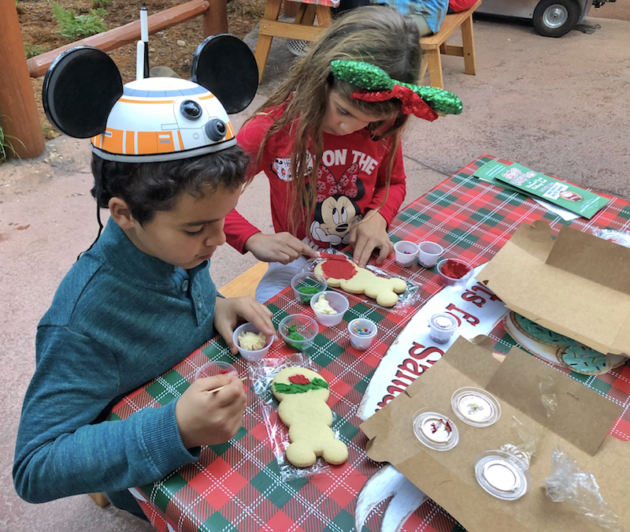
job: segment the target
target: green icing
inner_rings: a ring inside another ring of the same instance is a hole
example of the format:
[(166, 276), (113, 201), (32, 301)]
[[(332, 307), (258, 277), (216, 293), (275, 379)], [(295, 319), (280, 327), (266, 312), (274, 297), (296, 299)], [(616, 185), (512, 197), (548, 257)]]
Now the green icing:
[(528, 319), (521, 315), (514, 313), (516, 321), (523, 331), (539, 341), (556, 346), (570, 346), (576, 344), (575, 340), (559, 334), (543, 327), (533, 321)]
[(318, 378), (313, 378), (310, 383), (311, 384), (306, 385), (290, 383), (289, 384), (281, 383), (274, 383), (273, 385), (276, 392), (286, 394), (293, 394), (304, 393), (310, 390), (328, 389), (328, 383), (322, 379)]
[(298, 291), (301, 295), (300, 296), (301, 301), (305, 303), (309, 303), (313, 295), (318, 293), (322, 290), (320, 288), (312, 286), (304, 286), (299, 288), (298, 287)]
[(565, 364), (575, 371), (585, 374), (599, 373), (606, 369), (610, 369), (610, 365), (606, 356), (586, 346), (578, 344), (568, 347), (562, 355), (562, 358)]

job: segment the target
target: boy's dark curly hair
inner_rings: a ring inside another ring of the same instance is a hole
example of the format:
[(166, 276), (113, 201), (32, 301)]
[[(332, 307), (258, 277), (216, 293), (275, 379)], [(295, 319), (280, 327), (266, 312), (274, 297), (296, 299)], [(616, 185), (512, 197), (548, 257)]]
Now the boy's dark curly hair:
[(150, 222), (157, 211), (164, 211), (172, 208), (179, 194), (183, 192), (196, 196), (212, 193), (221, 187), (234, 191), (243, 185), (249, 161), (249, 157), (240, 146), (236, 145), (220, 151), (192, 158), (172, 161), (148, 163), (125, 163), (105, 160), (94, 154), (92, 158), (92, 171), (95, 183), (91, 193), (100, 208), (108, 208), (108, 202), (113, 197), (119, 197), (126, 202), (133, 217), (141, 224)]

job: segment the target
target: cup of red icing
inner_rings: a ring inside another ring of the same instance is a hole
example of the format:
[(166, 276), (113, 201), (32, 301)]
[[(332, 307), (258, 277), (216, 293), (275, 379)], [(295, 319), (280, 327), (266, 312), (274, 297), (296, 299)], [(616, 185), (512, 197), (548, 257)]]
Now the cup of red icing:
[(460, 259), (443, 259), (437, 262), (437, 270), (442, 283), (447, 286), (465, 286), (472, 275), (474, 270), (470, 264)]

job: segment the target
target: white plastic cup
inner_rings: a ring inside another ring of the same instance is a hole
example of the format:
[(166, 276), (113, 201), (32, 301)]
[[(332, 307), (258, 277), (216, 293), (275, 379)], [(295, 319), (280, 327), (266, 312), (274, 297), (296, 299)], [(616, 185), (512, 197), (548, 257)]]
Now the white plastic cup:
[(360, 318), (352, 321), (348, 324), (348, 329), (352, 346), (359, 350), (368, 350), (377, 334), (377, 327), (375, 323), (367, 319)]
[(418, 244), (418, 256), (420, 265), (426, 268), (434, 267), (442, 253), (443, 255), (444, 249), (439, 244), (432, 242), (422, 242)]
[(246, 323), (236, 328), (233, 334), (233, 340), (243, 358), (249, 361), (258, 361), (263, 359), (267, 354), (274, 340), (274, 336), (267, 337), (267, 344), (263, 349), (257, 350), (247, 350), (241, 347), (237, 337), (244, 332), (252, 332), (256, 334), (261, 333), (252, 323)]
[[(316, 320), (322, 325), (329, 327), (337, 325), (341, 322), (345, 313), (349, 307), (349, 302), (347, 298), (341, 294), (328, 291), (330, 292), (321, 292), (313, 296), (310, 303), (315, 315)], [(322, 295), (324, 295), (329, 304), (338, 313), (331, 315), (323, 314), (316, 310), (314, 306)]]
[(429, 321), (430, 333), (430, 338), (434, 341), (441, 344), (446, 343), (450, 340), (458, 326), (456, 319), (448, 313), (437, 313), (432, 316)]
[[(289, 315), (282, 319), (278, 325), (278, 332), (288, 347), (304, 352), (313, 344), (315, 338), (319, 332), (319, 326), (316, 320), (303, 314)], [(291, 337), (291, 328), (304, 339), (300, 340)]]
[(406, 241), (398, 241), (394, 246), (396, 259), (395, 260), (398, 265), (405, 267), (410, 266), (413, 262), (418, 253), (418, 246), (412, 242)]
[(219, 361), (211, 361), (201, 366), (196, 372), (195, 377), (195, 381), (202, 378), (205, 378), (222, 374), (231, 374), (237, 375), (237, 371), (235, 367), (227, 362)]

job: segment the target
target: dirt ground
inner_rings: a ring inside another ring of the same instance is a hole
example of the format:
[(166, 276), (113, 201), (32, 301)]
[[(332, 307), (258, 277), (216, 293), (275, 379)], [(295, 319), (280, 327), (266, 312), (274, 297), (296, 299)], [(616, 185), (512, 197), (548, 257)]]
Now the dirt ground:
[[(181, 77), (189, 78), (192, 54), (202, 40), (202, 18), (198, 17), (189, 21), (150, 36), (149, 41), (151, 66), (163, 65), (173, 68)], [(23, 40), (27, 51), (39, 46), (38, 52), (43, 53), (65, 45), (71, 42), (58, 33), (60, 28), (53, 14), (52, 3), (45, 0), (18, 0), (17, 5)], [(106, 0), (103, 7), (107, 13), (103, 18), (108, 28), (112, 29), (126, 24), (138, 19), (141, 6), (146, 7), (150, 15), (170, 8), (185, 1), (153, 0)], [(248, 34), (256, 25), (262, 16), (264, 10), (265, 0), (232, 0), (228, 5), (228, 24), (229, 32), (241, 38)], [(118, 66), (125, 84), (135, 78), (136, 49), (135, 44), (130, 44), (109, 53)], [(41, 91), (43, 78), (32, 80), (45, 139), (52, 139), (58, 135), (46, 118), (41, 102)], [(72, 9), (76, 15), (89, 14), (90, 10), (99, 6), (98, 0), (58, 0), (59, 5), (68, 10)]]

